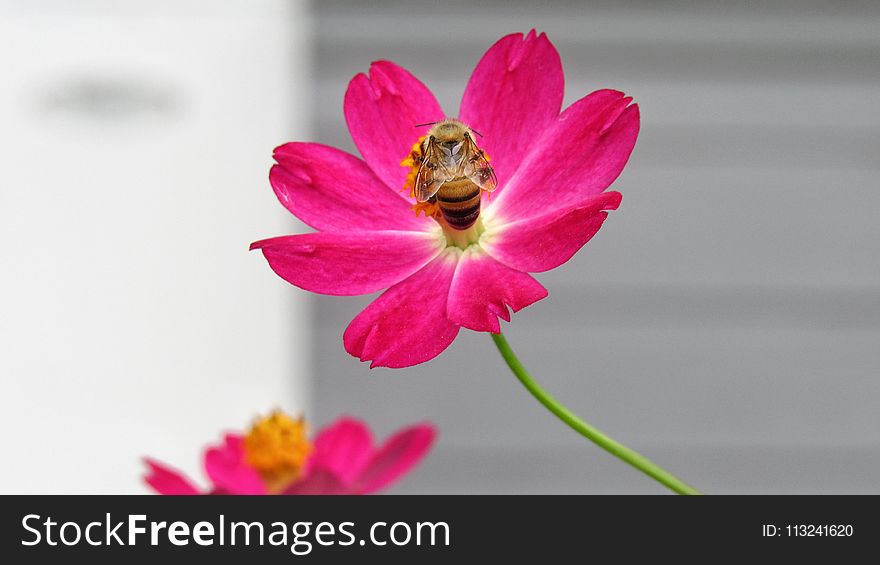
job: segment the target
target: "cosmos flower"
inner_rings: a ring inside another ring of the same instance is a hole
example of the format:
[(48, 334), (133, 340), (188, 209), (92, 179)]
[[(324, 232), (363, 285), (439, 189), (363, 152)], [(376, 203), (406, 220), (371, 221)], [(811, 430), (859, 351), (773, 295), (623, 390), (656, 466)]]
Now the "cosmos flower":
[(342, 336), (346, 351), (372, 366), (405, 367), (428, 361), (448, 347), (462, 328), (499, 334), (501, 320), (547, 296), (547, 290), (529, 274), (547, 271), (566, 263), (599, 229), (610, 211), (619, 207), (620, 193), (605, 191), (620, 174), (634, 146), (639, 128), (639, 109), (625, 94), (612, 90), (593, 91), (561, 112), (564, 80), (560, 57), (546, 35), (533, 32), (504, 36), (482, 57), (467, 84), (457, 118), (472, 132), (498, 178), (495, 192), (483, 192), (479, 219), (465, 230), (454, 229), (440, 216), (412, 198), (414, 178), (425, 146), (419, 143), (435, 123), (447, 117), (428, 88), (403, 68), (387, 60), (373, 63), (368, 74), (354, 76), (344, 97), (344, 118), (363, 160), (334, 148), (314, 143), (292, 142), (276, 148), (269, 179), (278, 198), (289, 211), (317, 232), (256, 241), (250, 248), (261, 250), (274, 272), (304, 290), (330, 295), (361, 295), (387, 289), (353, 320)]
[(278, 411), (258, 420), (245, 435), (227, 434), (222, 444), (207, 447), (204, 457), (204, 468), (213, 486), (204, 493), (182, 474), (150, 458), (144, 459), (150, 471), (143, 478), (157, 493), (170, 495), (221, 494), (369, 494), (387, 487), (412, 469), (428, 453), (436, 435), (436, 429), (431, 424), (419, 424), (400, 430), (378, 447), (374, 446), (369, 428), (361, 421), (348, 417), (341, 418), (319, 432), (313, 443), (307, 437), (307, 426), (303, 419), (293, 419)]

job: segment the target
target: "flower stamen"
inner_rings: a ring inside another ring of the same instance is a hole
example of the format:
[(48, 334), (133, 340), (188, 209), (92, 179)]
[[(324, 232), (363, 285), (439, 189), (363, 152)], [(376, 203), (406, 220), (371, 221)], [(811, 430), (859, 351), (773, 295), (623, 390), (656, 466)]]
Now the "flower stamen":
[(270, 493), (278, 493), (300, 477), (313, 447), (307, 436), (307, 424), (302, 417), (295, 420), (277, 410), (270, 415), (257, 420), (244, 438), (244, 449), (247, 463), (258, 472)]
[[(401, 162), (401, 166), (408, 168), (407, 176), (402, 189), (407, 192), (410, 198), (415, 198), (415, 184), (416, 178), (423, 161), (422, 143), (427, 136), (421, 136), (412, 147), (409, 155)], [(433, 218), (438, 221), (443, 218), (439, 205), (434, 199), (424, 202), (415, 202), (412, 207), (416, 215), (423, 214), (427, 218)]]

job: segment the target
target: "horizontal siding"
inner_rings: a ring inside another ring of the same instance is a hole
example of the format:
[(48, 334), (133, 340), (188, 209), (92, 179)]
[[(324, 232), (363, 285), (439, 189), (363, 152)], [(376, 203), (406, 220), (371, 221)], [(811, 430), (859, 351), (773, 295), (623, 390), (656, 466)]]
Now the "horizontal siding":
[[(642, 110), (644, 123), (653, 126), (735, 127), (778, 128), (796, 128), (800, 131), (810, 128), (829, 132), (876, 131), (880, 126), (880, 109), (867, 102), (880, 98), (880, 82), (852, 83), (831, 82), (806, 85), (793, 85), (785, 82), (738, 84), (735, 90), (722, 81), (703, 80), (688, 83), (685, 89), (677, 80), (652, 80), (642, 77), (627, 77), (626, 81), (604, 83), (593, 80), (576, 80), (569, 76), (566, 84), (570, 100), (602, 87), (614, 87), (635, 95)], [(338, 77), (327, 77), (318, 83), (316, 98), (322, 102), (315, 110), (315, 120), (325, 128), (323, 136), (335, 139), (348, 137), (340, 117), (346, 82), (353, 74), (367, 70), (370, 58), (358, 58), (358, 65), (353, 65), (350, 72)], [(432, 75), (424, 80), (450, 113), (456, 110), (470, 68), (456, 76), (442, 79)], [(643, 92), (649, 92), (651, 97), (644, 97)], [(805, 123), (804, 115), (811, 116)]]
[[(642, 110), (642, 132), (630, 163), (615, 186), (625, 199), (600, 232), (567, 266), (538, 276), (550, 291), (550, 298), (516, 315), (507, 333), (521, 355), (552, 391), (610, 433), (683, 465), (676, 469), (727, 492), (880, 491), (880, 479), (862, 476), (880, 452), (880, 352), (880, 158), (880, 4), (780, 1), (764, 5), (694, 2), (649, 3), (559, 2), (536, 8), (525, 2), (454, 3), (445, 9), (389, 1), (368, 9), (358, 2), (317, 3), (314, 130), (319, 141), (354, 151), (340, 111), (346, 83), (376, 58), (401, 62), (429, 85), (449, 114), (455, 112), (469, 73), (485, 49), (501, 35), (534, 27), (547, 32), (560, 50), (566, 74), (566, 103), (599, 88), (618, 88), (634, 96)], [(488, 337), (465, 331), (441, 359), (406, 371), (369, 370), (342, 350), (341, 330), (371, 297), (333, 298), (315, 298), (317, 356), (316, 407), (324, 420), (343, 410), (368, 416), (383, 432), (412, 419), (430, 418), (441, 424), (443, 443), (434, 465), (402, 491), (460, 492), (455, 481), (470, 481), (470, 492), (531, 492), (528, 481), (559, 475), (539, 467), (545, 445), (560, 460), (593, 465), (610, 490), (630, 491), (641, 480), (617, 479), (601, 456), (580, 455), (581, 441), (548, 416), (523, 392), (491, 351)], [(858, 462), (838, 487), (827, 478), (833, 469), (831, 446), (844, 446)], [(786, 480), (775, 469), (787, 459), (771, 454), (782, 445), (790, 461), (809, 461), (816, 472)], [(571, 474), (553, 479), (560, 492), (594, 492)], [(522, 469), (497, 482), (479, 478), (486, 469), (506, 469), (523, 460)], [(758, 479), (731, 465), (759, 466)]]
[[(764, 81), (775, 83), (815, 84), (829, 80), (853, 82), (859, 84), (873, 84), (880, 69), (880, 48), (875, 44), (818, 45), (805, 41), (792, 45), (775, 42), (734, 44), (698, 42), (674, 42), (655, 44), (648, 41), (580, 41), (575, 44), (565, 44), (553, 35), (560, 48), (566, 70), (573, 75), (605, 80), (627, 80), (632, 77), (662, 81), (685, 80), (712, 80), (726, 83)], [(321, 55), (331, 68), (347, 68), (362, 60), (361, 65), (375, 59), (389, 59), (400, 63), (411, 69), (427, 68), (420, 75), (427, 81), (461, 74), (461, 70), (472, 69), (484, 51), (497, 37), (485, 34), (477, 41), (446, 43), (441, 40), (434, 43), (425, 42), (423, 37), (414, 34), (407, 43), (397, 39), (386, 46), (380, 42), (357, 49), (358, 58), (351, 58), (352, 46), (342, 43), (322, 47)], [(527, 26), (512, 26), (499, 30), (498, 36), (515, 31), (528, 31)], [(537, 26), (550, 34), (551, 27)], [(317, 76), (324, 76), (327, 66)]]
[[(880, 366), (879, 331), (875, 329), (838, 329), (672, 326), (617, 327), (561, 324), (550, 328), (523, 323), (511, 327), (506, 335), (522, 359), (548, 389), (575, 411), (614, 435), (645, 445), (745, 445), (766, 446), (877, 445), (880, 411), (876, 410), (880, 387), (876, 369)], [(354, 411), (368, 416), (382, 429), (425, 418), (439, 423), (446, 443), (457, 445), (525, 446), (539, 444), (580, 445), (581, 439), (564, 429), (526, 394), (493, 350), (488, 336), (465, 331), (438, 360), (407, 370), (368, 369), (342, 351), (341, 327), (320, 330), (318, 404), (322, 416)]]
[[(395, 489), (397, 493), (465, 494), (665, 494), (667, 490), (597, 449), (571, 449), (531, 446), (515, 451), (485, 446), (474, 448), (441, 446), (418, 469)], [(876, 480), (876, 470), (880, 465), (880, 450), (849, 448), (810, 449), (700, 446), (655, 448), (646, 451), (646, 455), (665, 464), (705, 492), (715, 494), (880, 494), (880, 488)]]
[[(645, 328), (697, 330), (732, 328), (748, 330), (784, 330), (801, 329), (819, 332), (880, 331), (880, 287), (851, 289), (759, 287), (722, 287), (669, 285), (618, 285), (610, 286), (550, 284), (544, 280), (550, 291), (550, 297), (515, 315), (515, 319), (532, 328), (546, 329), (556, 327), (571, 328), (586, 327), (591, 330)], [(322, 316), (320, 322), (322, 329), (336, 330), (347, 324), (353, 316), (374, 297), (317, 297)]]

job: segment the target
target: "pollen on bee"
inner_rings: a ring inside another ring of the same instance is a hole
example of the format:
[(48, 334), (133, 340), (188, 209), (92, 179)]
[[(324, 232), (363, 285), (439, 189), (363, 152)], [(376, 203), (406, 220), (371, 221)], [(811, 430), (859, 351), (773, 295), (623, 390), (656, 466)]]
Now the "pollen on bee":
[[(408, 191), (409, 197), (415, 197), (415, 180), (422, 161), (422, 143), (426, 136), (421, 136), (412, 147), (410, 153), (401, 161), (400, 165), (408, 168), (407, 176), (403, 186), (403, 190)], [(419, 210), (416, 210), (416, 214), (418, 215)]]
[(437, 218), (442, 216), (439, 205), (436, 201), (429, 201), (425, 202), (416, 202), (412, 207), (417, 217), (421, 213), (425, 215), (426, 218), (431, 217)]

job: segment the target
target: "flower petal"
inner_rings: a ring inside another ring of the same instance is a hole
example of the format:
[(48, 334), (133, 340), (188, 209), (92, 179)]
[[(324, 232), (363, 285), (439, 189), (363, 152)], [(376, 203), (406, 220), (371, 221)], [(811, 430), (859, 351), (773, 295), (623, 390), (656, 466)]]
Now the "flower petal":
[(460, 110), (460, 119), (483, 135), (477, 142), (491, 158), (501, 191), (518, 167), (534, 141), (559, 115), (564, 95), (564, 76), (559, 54), (544, 33), (537, 35), (533, 29), (526, 37), (519, 33), (503, 37), (488, 50), (475, 68), (464, 93)]
[(547, 291), (540, 283), (526, 273), (513, 269), (498, 262), (477, 246), (470, 246), (464, 253), (457, 266), (450, 290), (446, 312), (451, 322), (475, 331), (500, 332), (499, 316), (509, 323), (510, 319), (509, 307), (515, 312), (547, 296)]
[(151, 486), (158, 493), (164, 495), (196, 495), (201, 494), (197, 488), (181, 473), (168, 467), (158, 461), (145, 457), (144, 462), (149, 468), (149, 472), (144, 478), (145, 482)]
[(282, 494), (287, 495), (338, 495), (355, 494), (348, 485), (332, 473), (324, 470), (318, 470), (311, 473), (302, 479), (289, 486)]
[(277, 237), (252, 243), (251, 249), (261, 249), (271, 268), (281, 277), (292, 284), (308, 291), (332, 295), (353, 295), (366, 294), (387, 288), (416, 272), (438, 255), (446, 245), (441, 233), (393, 231), (343, 233), (323, 232)]
[(386, 186), (363, 161), (338, 149), (315, 143), (292, 142), (275, 148), (274, 157), (278, 163), (270, 170), (270, 182), (280, 202), (301, 221), (318, 230), (365, 230), (402, 229), (419, 230), (430, 229), (434, 223), (425, 218), (417, 218), (412, 209), (411, 204), (403, 194)]
[(433, 444), (437, 434), (436, 428), (430, 424), (424, 423), (405, 428), (388, 439), (373, 457), (369, 464), (359, 478), (355, 490), (363, 495), (385, 488), (408, 472), (420, 462), (428, 452)]
[(352, 321), (344, 332), (343, 340), (347, 352), (363, 361), (371, 360), (371, 367), (382, 366), (396, 368), (411, 366), (431, 360), (448, 347), (456, 337), (459, 327), (446, 318), (446, 302), (457, 259), (461, 251), (456, 248), (449, 248), (418, 272), (390, 288), (375, 300)]
[(210, 448), (205, 452), (204, 463), (206, 472), (219, 491), (229, 494), (266, 494), (266, 488), (258, 473), (247, 464), (241, 436), (229, 434), (225, 438), (225, 444)]
[(592, 196), (563, 212), (555, 210), (544, 215), (507, 224), (483, 234), (481, 245), (492, 257), (514, 269), (529, 272), (543, 272), (554, 268), (568, 261), (599, 229), (607, 216), (606, 210), (617, 209), (622, 198), (619, 192), (607, 192)]
[(308, 473), (324, 471), (331, 474), (343, 483), (351, 485), (370, 460), (374, 452), (372, 436), (368, 426), (359, 420), (349, 417), (342, 417), (319, 433), (314, 442), (314, 450), (309, 459)]
[(386, 61), (376, 61), (371, 66), (369, 75), (357, 74), (349, 84), (344, 101), (344, 113), (353, 141), (369, 166), (393, 190), (402, 189), (408, 171), (399, 163), (410, 154), (413, 145), (428, 128), (414, 126), (444, 119), (443, 111), (430, 90), (410, 73), (396, 64)]
[(484, 220), (493, 218), (502, 223), (541, 215), (547, 212), (577, 204), (589, 196), (603, 191), (618, 177), (632, 152), (639, 131), (639, 111), (637, 105), (629, 105), (632, 99), (617, 91), (603, 90), (592, 93), (568, 108), (537, 142), (503, 192), (487, 206)]

